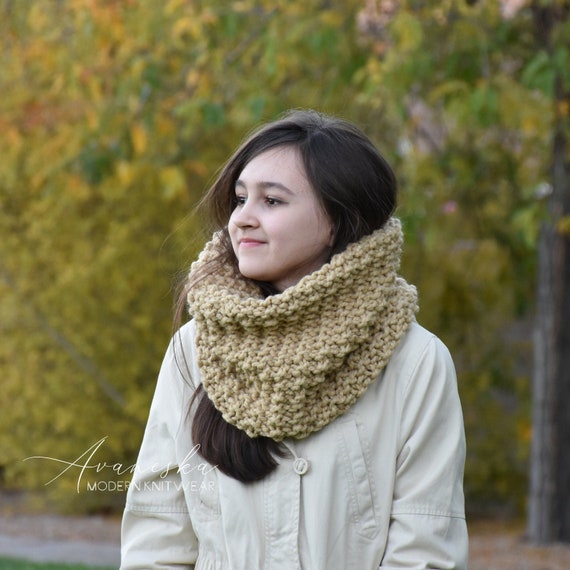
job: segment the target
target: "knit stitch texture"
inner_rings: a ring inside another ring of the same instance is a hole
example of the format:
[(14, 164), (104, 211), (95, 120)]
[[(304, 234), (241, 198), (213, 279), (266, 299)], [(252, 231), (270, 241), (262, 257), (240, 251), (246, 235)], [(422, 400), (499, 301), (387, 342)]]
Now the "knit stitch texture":
[(190, 271), (190, 280), (200, 275), (188, 293), (189, 310), (197, 325), (196, 344), (202, 383), (207, 394), (226, 421), (244, 431), (251, 437), (266, 436), (278, 441), (287, 438), (301, 439), (322, 428), (349, 409), (379, 375), (414, 318), (417, 307), (417, 291), (398, 275), (403, 237), (399, 220), (391, 217), (383, 227), (333, 256), (331, 261), (279, 294), (264, 298), (254, 284), (242, 277), (228, 264), (214, 264), (215, 270), (203, 271), (220, 256), (219, 234), (207, 244)]

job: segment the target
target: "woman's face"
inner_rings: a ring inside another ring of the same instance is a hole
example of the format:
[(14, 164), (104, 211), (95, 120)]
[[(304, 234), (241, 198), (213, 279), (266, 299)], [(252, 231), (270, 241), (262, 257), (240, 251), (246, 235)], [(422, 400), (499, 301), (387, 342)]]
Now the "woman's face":
[(301, 159), (296, 148), (285, 146), (266, 151), (255, 157), (245, 166), (236, 183), (235, 189), (237, 204), (229, 220), (229, 232), (234, 252), (237, 257), (241, 274), (248, 278), (268, 282), (281, 291), (296, 283), (304, 276), (319, 268), (328, 260), (332, 242), (332, 226), (307, 179)]

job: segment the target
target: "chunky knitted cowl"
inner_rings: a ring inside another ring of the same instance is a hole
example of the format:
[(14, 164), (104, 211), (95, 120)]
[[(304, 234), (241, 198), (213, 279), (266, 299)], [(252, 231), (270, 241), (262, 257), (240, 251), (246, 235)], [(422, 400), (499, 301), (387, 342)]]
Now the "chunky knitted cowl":
[(281, 293), (264, 298), (256, 286), (242, 277), (228, 264), (214, 264), (215, 271), (204, 271), (220, 254), (220, 235), (215, 235), (192, 265), (189, 278), (195, 282), (188, 295), (189, 310), (197, 325), (196, 344), (202, 383), (208, 396), (227, 422), (246, 432), (251, 437), (266, 436), (278, 441), (287, 438), (303, 438), (321, 429), (350, 408), (385, 367), (391, 355), (413, 320), (417, 307), (417, 290), (397, 275), (403, 239), (399, 220), (391, 218), (382, 228), (352, 244), (321, 267)]

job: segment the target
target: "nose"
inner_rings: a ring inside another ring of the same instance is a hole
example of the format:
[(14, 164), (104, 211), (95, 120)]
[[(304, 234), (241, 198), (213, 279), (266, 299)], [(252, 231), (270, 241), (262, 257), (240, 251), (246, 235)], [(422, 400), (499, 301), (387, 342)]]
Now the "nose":
[(255, 213), (255, 209), (251, 201), (247, 201), (243, 204), (239, 204), (234, 210), (229, 221), (239, 228), (254, 227), (259, 227), (259, 221)]

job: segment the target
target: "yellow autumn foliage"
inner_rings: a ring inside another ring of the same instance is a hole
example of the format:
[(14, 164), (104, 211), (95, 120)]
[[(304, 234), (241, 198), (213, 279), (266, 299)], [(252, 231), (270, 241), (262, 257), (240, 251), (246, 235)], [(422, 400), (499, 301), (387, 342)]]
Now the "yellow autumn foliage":
[[(343, 116), (361, 124), (394, 166), (400, 183), (400, 208), (407, 239), (402, 272), (420, 290), (420, 320), (447, 342), (457, 363), (469, 444), (466, 486), (471, 505), (486, 501), (522, 507), (530, 426), (528, 318), (532, 314), (536, 235), (544, 212), (538, 189), (546, 187), (553, 111), (547, 90), (552, 64), (533, 48), (528, 16), (503, 20), (497, 3), (448, 1), (435, 3), (293, 0), (147, 0), (70, 0), (66, 2), (0, 2), (0, 328), (0, 462), (7, 486), (41, 487), (58, 472), (56, 464), (23, 458), (39, 455), (72, 461), (102, 439), (93, 461), (134, 463), (160, 362), (171, 333), (173, 287), (205, 240), (203, 218), (191, 213), (219, 167), (251, 127), (293, 107), (311, 107)], [(65, 474), (47, 487), (65, 509), (88, 510), (122, 507), (123, 495), (110, 493), (76, 493), (77, 473)], [(89, 480), (109, 478), (111, 474), (89, 472)]]

